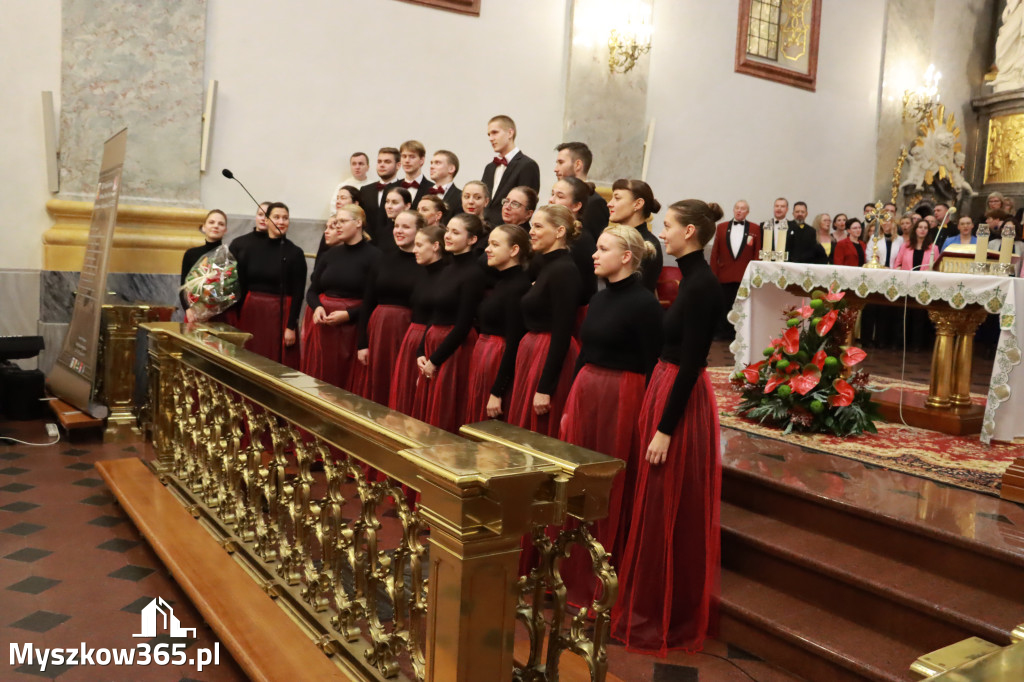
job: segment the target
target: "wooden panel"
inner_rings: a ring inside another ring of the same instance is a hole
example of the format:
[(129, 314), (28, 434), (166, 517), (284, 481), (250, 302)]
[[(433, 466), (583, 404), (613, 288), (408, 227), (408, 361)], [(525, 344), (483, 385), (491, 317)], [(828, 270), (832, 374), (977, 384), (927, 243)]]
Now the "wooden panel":
[(481, 0), (404, 0), (402, 1), (458, 12), (475, 16), (479, 16), (480, 12), (480, 4)]
[(314, 644), (186, 510), (138, 458), (97, 462), (96, 468), (121, 505), (221, 641), (252, 680), (291, 682), (300, 679), (336, 682), (351, 682), (349, 678)]

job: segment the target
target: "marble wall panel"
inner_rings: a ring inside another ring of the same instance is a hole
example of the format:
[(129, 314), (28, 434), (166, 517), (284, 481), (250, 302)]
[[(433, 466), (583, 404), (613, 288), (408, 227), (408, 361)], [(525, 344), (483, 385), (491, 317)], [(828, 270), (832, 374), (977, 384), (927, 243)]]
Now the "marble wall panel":
[[(574, 0), (571, 48), (570, 49), (564, 120), (564, 141), (583, 141), (592, 149), (594, 160), (588, 179), (603, 185), (622, 177), (640, 178), (642, 169), (644, 144), (647, 128), (647, 90), (650, 67), (649, 55), (642, 55), (633, 69), (626, 73), (610, 73), (608, 65), (608, 39), (610, 30), (620, 21), (606, 0)], [(553, 167), (554, 151), (538, 158), (543, 174), (548, 173)], [(649, 10), (653, 0), (641, 0), (641, 4)]]
[(61, 161), (61, 198), (90, 200), (94, 194), (103, 141), (127, 125), (128, 140), (121, 195), (122, 203), (187, 206), (199, 206), (199, 158), (204, 86), (203, 81), (206, 23), (206, 0), (181, 0), (174, 2), (97, 3), (90, 0), (62, 0)]
[[(119, 302), (144, 302), (177, 305), (178, 276), (162, 274), (110, 273), (107, 279), (108, 300)], [(39, 298), (39, 320), (44, 323), (70, 323), (74, 307), (74, 292), (77, 287), (79, 273), (63, 271), (43, 271)]]

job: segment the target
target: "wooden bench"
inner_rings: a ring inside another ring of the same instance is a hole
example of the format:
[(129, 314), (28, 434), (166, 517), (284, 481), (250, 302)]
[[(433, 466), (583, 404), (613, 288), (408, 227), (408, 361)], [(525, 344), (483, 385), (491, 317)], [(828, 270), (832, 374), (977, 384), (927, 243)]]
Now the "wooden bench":
[(52, 398), (48, 401), (50, 407), (61, 426), (70, 433), (76, 431), (91, 428), (103, 427), (104, 420), (95, 418), (73, 406), (57, 398)]
[(345, 675), (231, 557), (138, 458), (98, 462), (95, 467), (124, 509), (235, 660), (252, 680), (292, 682), (299, 679), (333, 682), (350, 682), (351, 678)]

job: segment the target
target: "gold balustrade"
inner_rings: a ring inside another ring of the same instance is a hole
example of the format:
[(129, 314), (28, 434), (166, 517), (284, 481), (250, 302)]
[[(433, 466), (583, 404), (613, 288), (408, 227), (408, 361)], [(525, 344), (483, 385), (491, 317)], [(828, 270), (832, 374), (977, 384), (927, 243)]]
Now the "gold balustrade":
[[(606, 516), (611, 485), (623, 462), (494, 421), (463, 427), (463, 438), (435, 428), (241, 349), (239, 332), (218, 324), (188, 329), (177, 323), (148, 323), (148, 401), (143, 410), (144, 426), (158, 456), (151, 466), (165, 484), (300, 627), (353, 679), (380, 680), (392, 678), (452, 682), (475, 680), (558, 680), (562, 653), (580, 657), (598, 682), (605, 680), (609, 612), (617, 591), (617, 579), (603, 548), (589, 534), (588, 523)], [(603, 592), (590, 613), (568, 614), (558, 567), (575, 544), (588, 551)], [(529, 576), (518, 576), (520, 541), (529, 533), (542, 557)], [(530, 658), (517, 669), (513, 657), (516, 618), (527, 627)]]

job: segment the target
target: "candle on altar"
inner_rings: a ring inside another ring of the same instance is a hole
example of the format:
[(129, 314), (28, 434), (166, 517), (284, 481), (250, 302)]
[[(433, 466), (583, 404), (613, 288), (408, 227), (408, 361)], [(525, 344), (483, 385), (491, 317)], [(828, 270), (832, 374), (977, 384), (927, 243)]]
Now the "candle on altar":
[(987, 255), (989, 239), (989, 229), (987, 225), (981, 225), (977, 231), (977, 237), (975, 257), (975, 263), (983, 263), (987, 262)]
[(1002, 228), (999, 257), (999, 263), (1004, 264), (1010, 264), (1013, 253), (1014, 237), (1014, 230), (1012, 225), (1007, 224)]
[(785, 248), (787, 235), (787, 230), (788, 229), (784, 228), (779, 231), (775, 238), (776, 242), (775, 249), (773, 249), (777, 252), (785, 252)]
[(762, 250), (770, 252), (774, 249), (772, 249), (774, 226), (774, 222), (766, 222), (763, 232), (763, 239)]

